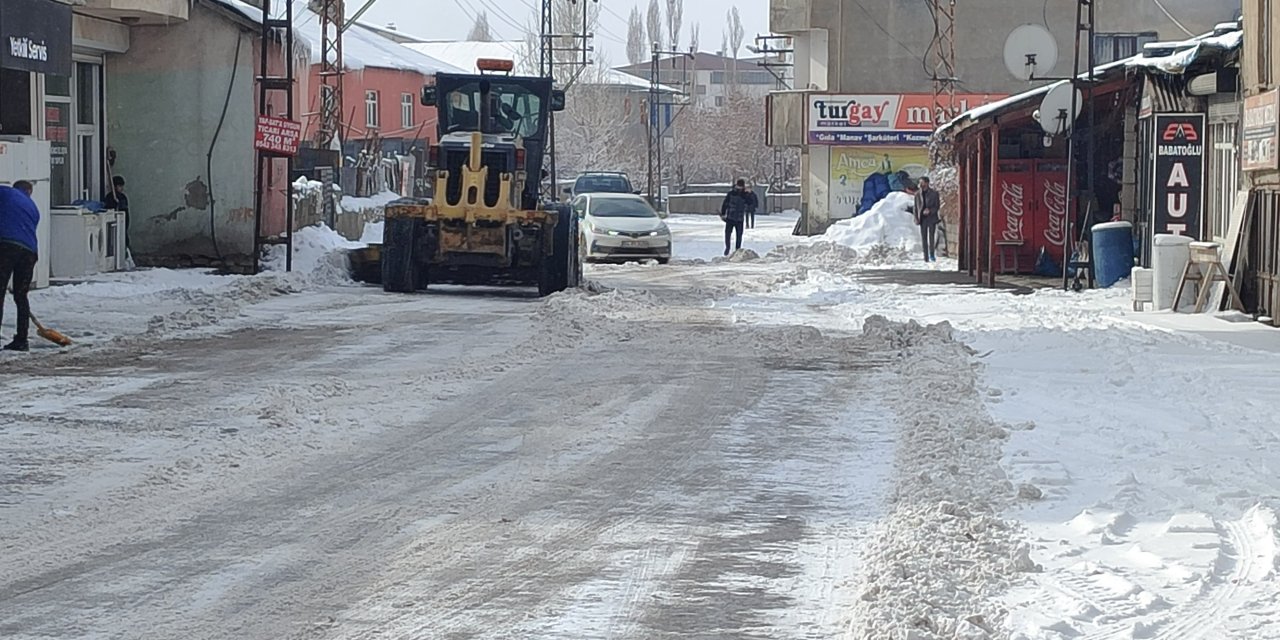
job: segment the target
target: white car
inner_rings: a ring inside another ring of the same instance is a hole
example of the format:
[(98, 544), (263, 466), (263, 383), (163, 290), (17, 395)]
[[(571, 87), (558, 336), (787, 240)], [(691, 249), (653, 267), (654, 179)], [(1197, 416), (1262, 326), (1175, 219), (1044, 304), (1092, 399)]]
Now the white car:
[(661, 217), (645, 199), (638, 195), (613, 193), (582, 194), (573, 200), (572, 207), (580, 221), (581, 237), (580, 254), (588, 261), (619, 261), (654, 259), (665, 265), (671, 258), (672, 244), (671, 231)]

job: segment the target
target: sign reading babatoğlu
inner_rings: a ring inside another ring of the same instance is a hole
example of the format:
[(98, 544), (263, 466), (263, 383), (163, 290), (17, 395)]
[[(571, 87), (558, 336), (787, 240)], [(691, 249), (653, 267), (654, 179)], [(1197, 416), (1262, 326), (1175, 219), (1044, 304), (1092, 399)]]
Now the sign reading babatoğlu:
[(1200, 240), (1204, 192), (1204, 148), (1205, 114), (1181, 113), (1166, 113), (1154, 115), (1154, 133), (1155, 145), (1153, 178), (1154, 198), (1154, 233), (1181, 235)]

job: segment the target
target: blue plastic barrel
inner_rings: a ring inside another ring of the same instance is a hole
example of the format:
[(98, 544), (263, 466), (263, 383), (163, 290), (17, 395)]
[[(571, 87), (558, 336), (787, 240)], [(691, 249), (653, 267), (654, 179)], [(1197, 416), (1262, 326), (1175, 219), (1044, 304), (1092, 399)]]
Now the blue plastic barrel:
[(1122, 221), (1098, 224), (1092, 227), (1093, 250), (1096, 282), (1099, 287), (1106, 288), (1129, 276), (1134, 263), (1133, 228), (1131, 223)]

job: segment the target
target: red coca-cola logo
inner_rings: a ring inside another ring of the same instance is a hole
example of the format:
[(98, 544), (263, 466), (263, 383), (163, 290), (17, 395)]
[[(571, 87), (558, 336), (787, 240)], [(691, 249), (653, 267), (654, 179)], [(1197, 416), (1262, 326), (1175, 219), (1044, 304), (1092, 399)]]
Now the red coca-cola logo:
[(1006, 225), (1002, 235), (1004, 241), (1020, 241), (1024, 239), (1023, 230), (1023, 223), (1025, 208), (1024, 185), (1001, 180), (1001, 203), (1004, 209), (1006, 221)]
[(1065, 183), (1047, 180), (1044, 184), (1043, 202), (1048, 212), (1048, 225), (1043, 234), (1046, 241), (1055, 246), (1064, 246), (1066, 238), (1067, 212), (1067, 195)]

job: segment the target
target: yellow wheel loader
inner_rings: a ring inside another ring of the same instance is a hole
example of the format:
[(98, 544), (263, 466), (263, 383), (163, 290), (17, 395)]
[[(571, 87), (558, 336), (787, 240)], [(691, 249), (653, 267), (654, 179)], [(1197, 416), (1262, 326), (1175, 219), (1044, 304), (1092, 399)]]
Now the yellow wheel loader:
[(358, 279), (379, 282), (387, 292), (413, 292), (437, 283), (470, 285), (537, 286), (540, 296), (578, 286), (581, 278), (577, 222), (567, 205), (539, 197), (547, 146), (550, 113), (564, 109), (564, 92), (553, 88), (551, 78), (512, 76), (510, 60), (480, 60), (480, 75), (437, 73), (435, 85), (423, 88), (422, 104), (438, 108), (438, 143), (430, 148), (427, 174), (434, 186), (431, 199), (401, 199), (386, 205), (383, 242), (352, 253), (352, 265)]

